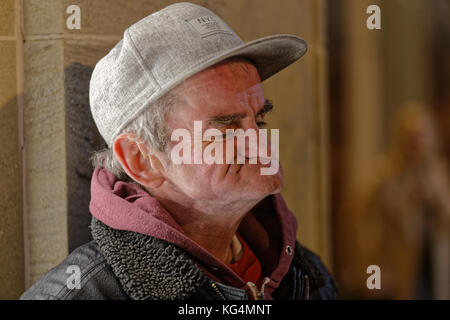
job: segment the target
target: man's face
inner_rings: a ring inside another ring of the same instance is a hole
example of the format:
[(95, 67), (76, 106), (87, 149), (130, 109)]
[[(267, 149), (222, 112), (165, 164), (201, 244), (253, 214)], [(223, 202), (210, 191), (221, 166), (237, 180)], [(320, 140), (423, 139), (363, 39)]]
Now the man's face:
[[(208, 129), (215, 128), (225, 134), (227, 129), (255, 130), (257, 134), (264, 124), (264, 116), (267, 106), (257, 70), (253, 64), (243, 59), (234, 59), (214, 66), (198, 74), (184, 82), (176, 89), (177, 95), (181, 97), (181, 101), (170, 114), (167, 119), (167, 124), (171, 130), (180, 129), (185, 129), (190, 132), (192, 139), (192, 160), (194, 152), (194, 121), (202, 121), (202, 134)], [(227, 203), (243, 201), (258, 201), (271, 194), (277, 193), (281, 190), (283, 182), (281, 168), (275, 175), (261, 175), (261, 167), (270, 167), (270, 164), (249, 164), (247, 158), (244, 165), (237, 164), (236, 157), (238, 152), (235, 146), (234, 160), (231, 165), (224, 143), (222, 164), (206, 164), (204, 160), (202, 164), (169, 164), (166, 177), (180, 193), (195, 201), (202, 200), (220, 203)], [(218, 143), (213, 141), (196, 141), (201, 144), (202, 152), (212, 143)], [(171, 141), (167, 150), (168, 154), (178, 142)], [(231, 139), (231, 145), (236, 145), (237, 139)], [(270, 155), (270, 142), (266, 141), (267, 146)], [(248, 139), (247, 144), (245, 155), (248, 156)]]

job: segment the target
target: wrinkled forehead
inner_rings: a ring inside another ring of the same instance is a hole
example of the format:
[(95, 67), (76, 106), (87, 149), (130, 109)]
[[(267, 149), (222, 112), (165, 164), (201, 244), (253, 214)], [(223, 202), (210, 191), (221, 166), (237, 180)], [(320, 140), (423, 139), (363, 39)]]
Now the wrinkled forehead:
[(257, 69), (252, 62), (244, 58), (239, 57), (226, 60), (207, 69), (184, 81), (181, 85), (176, 88), (176, 92), (183, 102), (189, 104), (198, 104), (205, 106), (213, 102), (217, 105), (229, 102), (229, 103), (244, 102), (249, 99), (264, 100), (261, 82)]
[(244, 58), (238, 58), (231, 58), (206, 69), (189, 78), (176, 88), (178, 93), (183, 93), (197, 89), (200, 89), (216, 87), (222, 87), (231, 91), (232, 90), (238, 91), (261, 82), (256, 66), (251, 61)]

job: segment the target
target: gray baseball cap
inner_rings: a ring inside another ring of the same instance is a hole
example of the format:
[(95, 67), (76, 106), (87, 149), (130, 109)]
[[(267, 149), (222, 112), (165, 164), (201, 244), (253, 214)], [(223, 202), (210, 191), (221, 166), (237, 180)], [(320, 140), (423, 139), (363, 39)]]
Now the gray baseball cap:
[(110, 148), (119, 132), (142, 112), (159, 98), (182, 82), (200, 71), (231, 57), (242, 56), (252, 61), (257, 68), (262, 81), (277, 73), (303, 56), (307, 50), (307, 45), (304, 40), (294, 35), (276, 34), (245, 43), (240, 38), (224, 21), (211, 11), (201, 6), (185, 2), (181, 2), (169, 6), (144, 18), (125, 30), (124, 36), (107, 55), (96, 64), (90, 83), (90, 102), (91, 112), (100, 133)]

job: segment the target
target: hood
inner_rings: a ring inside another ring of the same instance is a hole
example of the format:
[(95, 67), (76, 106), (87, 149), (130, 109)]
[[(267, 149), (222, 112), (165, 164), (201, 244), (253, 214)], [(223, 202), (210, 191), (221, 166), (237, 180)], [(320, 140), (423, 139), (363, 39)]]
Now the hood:
[[(94, 217), (112, 229), (135, 232), (168, 242), (183, 250), (209, 275), (213, 275), (214, 279), (228, 285), (247, 290), (247, 284), (227, 266), (185, 235), (182, 229), (160, 203), (136, 184), (122, 181), (109, 171), (103, 168), (96, 168), (92, 177), (90, 211)], [(248, 244), (261, 262), (263, 275), (270, 279), (265, 288), (266, 297), (271, 298), (271, 293), (276, 289), (287, 272), (292, 261), (296, 239), (297, 223), (295, 218), (286, 205), (280, 194), (269, 196), (256, 205), (243, 220), (238, 230), (239, 234)]]

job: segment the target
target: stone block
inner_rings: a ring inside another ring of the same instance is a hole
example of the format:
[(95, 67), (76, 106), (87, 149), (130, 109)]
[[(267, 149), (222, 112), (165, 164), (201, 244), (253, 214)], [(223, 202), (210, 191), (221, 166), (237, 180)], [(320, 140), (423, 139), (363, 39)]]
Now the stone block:
[(14, 0), (4, 0), (0, 2), (0, 36), (14, 36), (15, 30), (15, 13)]
[(34, 35), (40, 35), (61, 34), (63, 26), (63, 17), (61, 13), (61, 0), (23, 0), (23, 10), (24, 32), (25, 36)]
[(110, 51), (118, 41), (102, 40), (66, 40), (64, 43), (64, 64), (65, 68), (69, 67), (76, 63), (86, 66), (94, 67), (96, 63)]
[(16, 45), (15, 41), (0, 41), (0, 102), (0, 106), (7, 103), (17, 95), (16, 84)]

